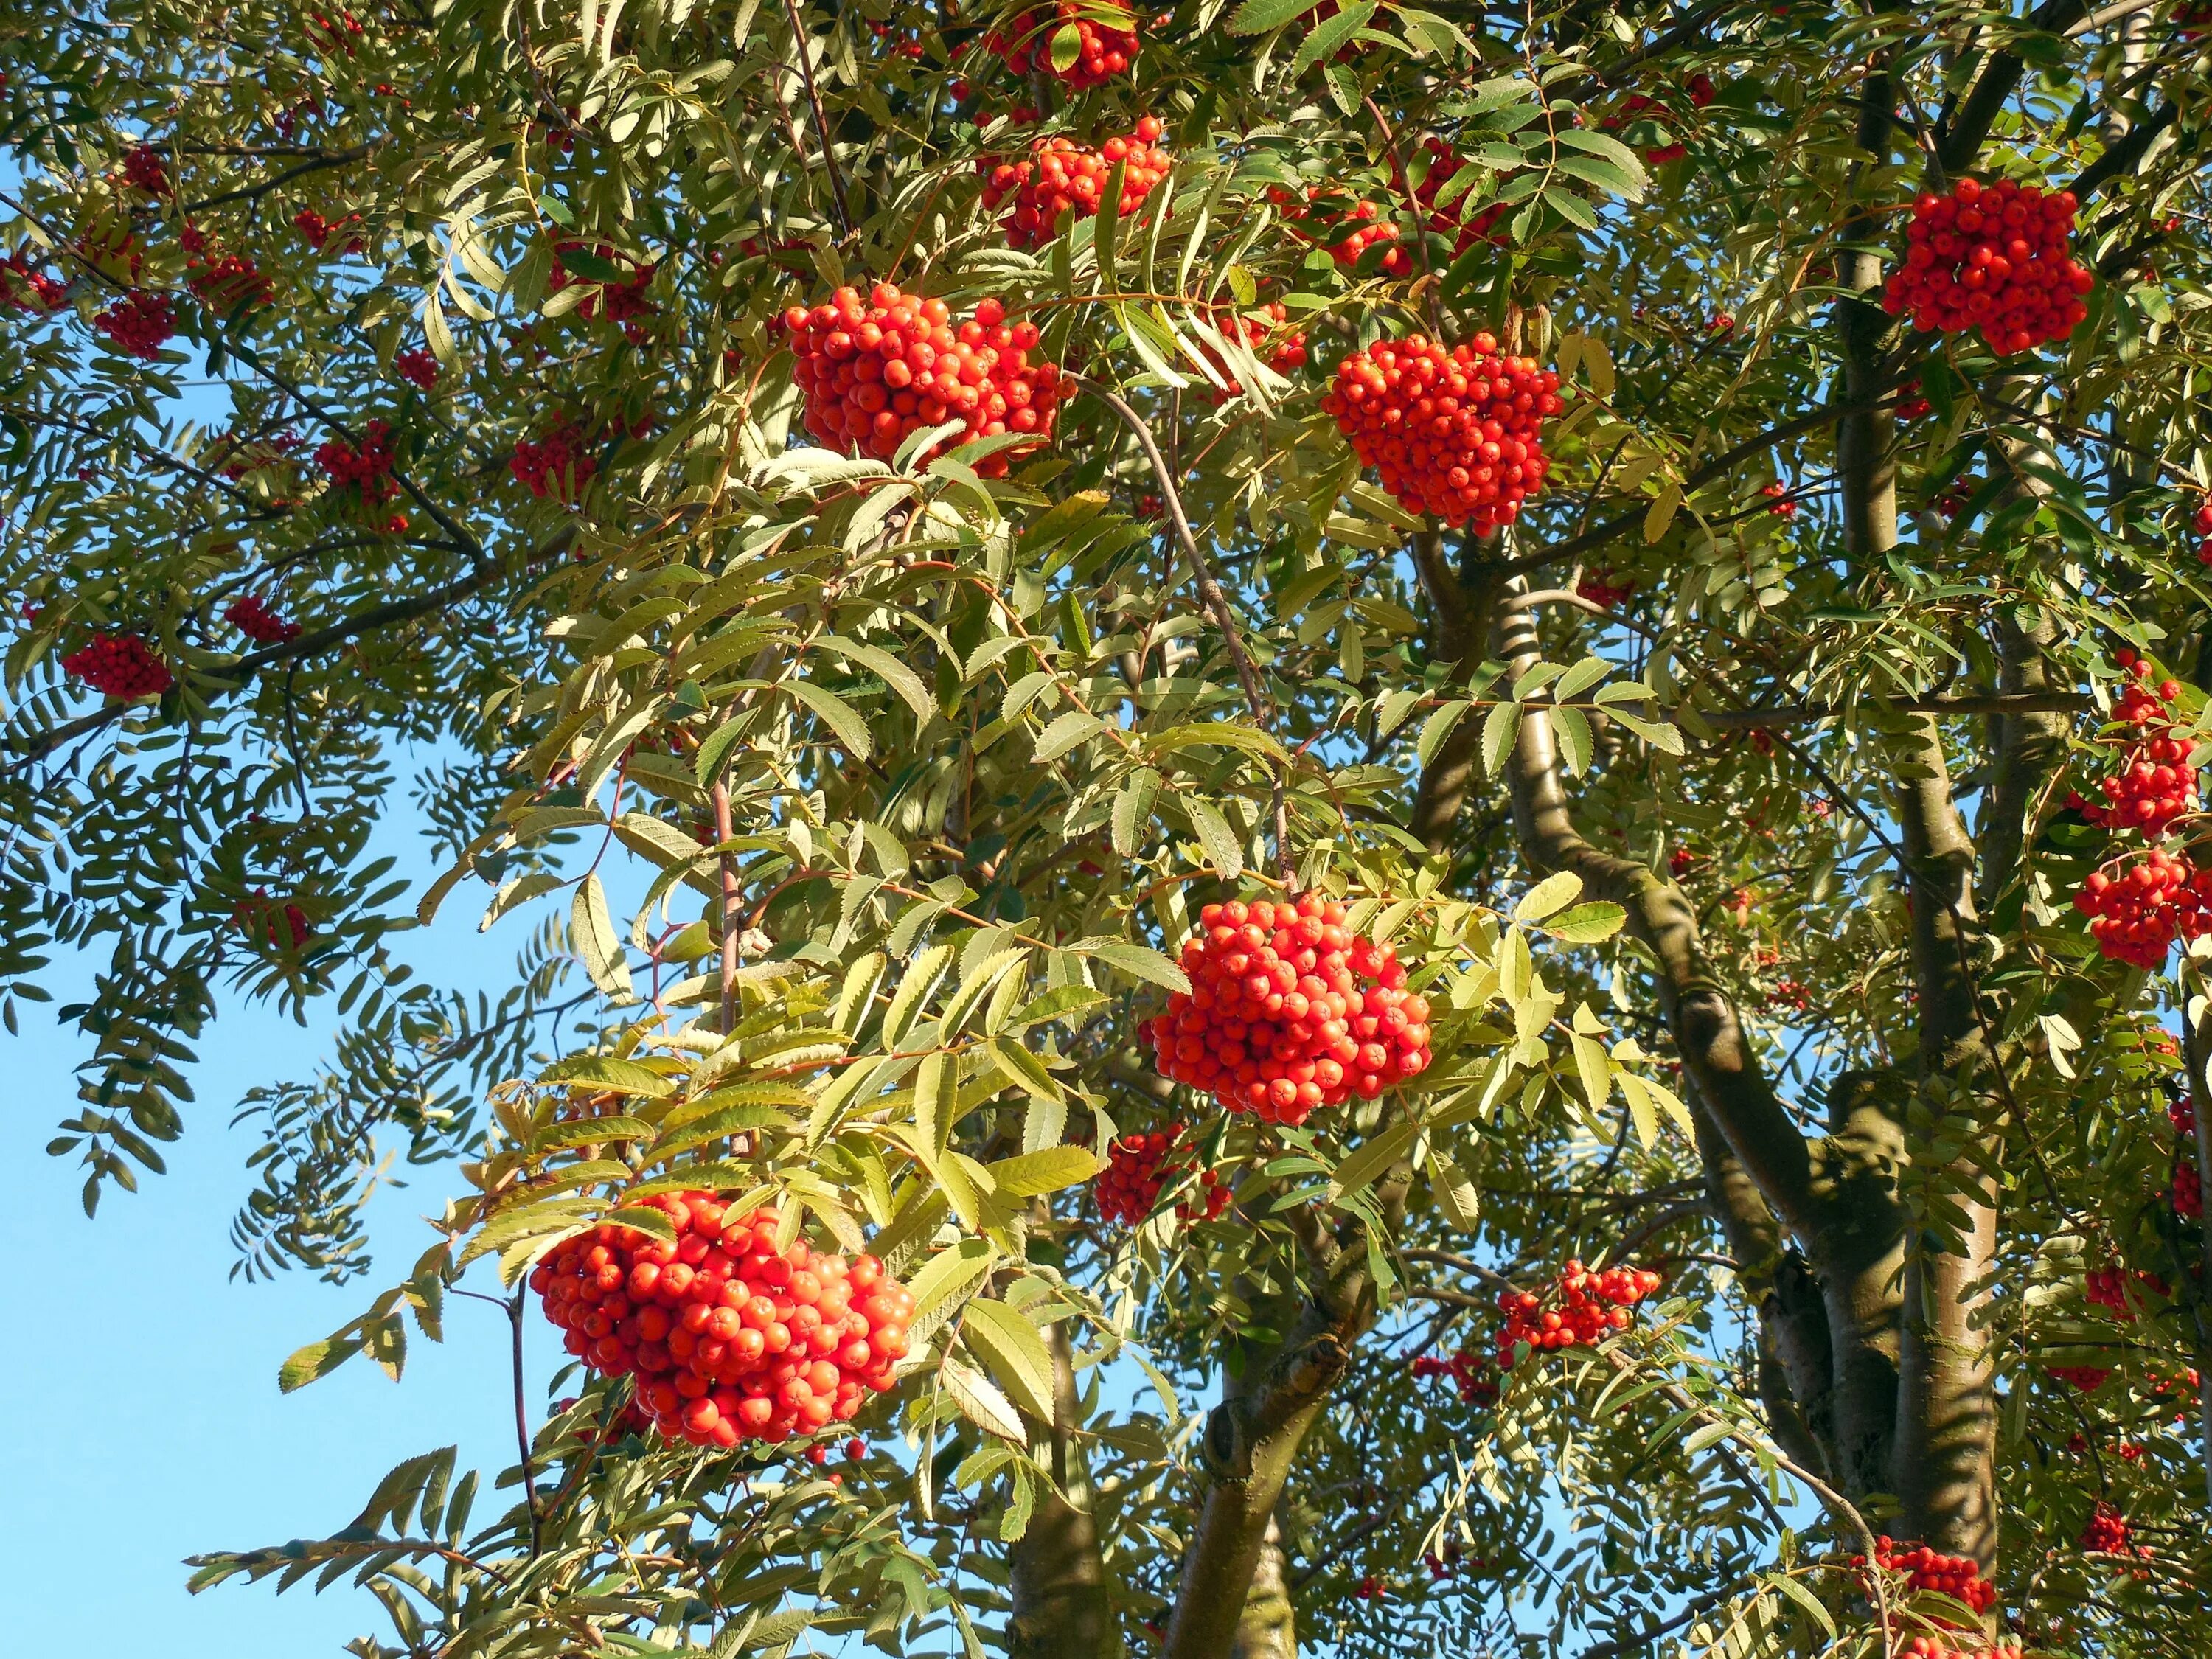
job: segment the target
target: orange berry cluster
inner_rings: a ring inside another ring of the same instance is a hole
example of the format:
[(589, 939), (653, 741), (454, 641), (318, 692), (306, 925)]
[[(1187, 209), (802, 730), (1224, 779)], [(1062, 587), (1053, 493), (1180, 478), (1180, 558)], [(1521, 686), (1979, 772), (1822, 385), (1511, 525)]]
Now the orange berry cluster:
[[(1325, 248), (1340, 268), (1352, 268), (1370, 246), (1396, 243), (1399, 234), (1396, 225), (1372, 201), (1358, 200), (1346, 204), (1339, 192), (1316, 186), (1308, 188), (1304, 203), (1281, 186), (1270, 186), (1269, 199), (1282, 210), (1285, 221), (1303, 239)], [(1401, 246), (1391, 246), (1378, 264), (1382, 272), (1397, 276), (1409, 276), (1415, 268), (1412, 256)]]
[(1530, 1291), (1503, 1291), (1498, 1304), (1506, 1320), (1498, 1339), (1498, 1364), (1504, 1369), (1512, 1368), (1522, 1346), (1541, 1352), (1595, 1344), (1611, 1333), (1626, 1329), (1633, 1321), (1630, 1310), (1659, 1288), (1662, 1277), (1653, 1270), (1621, 1267), (1592, 1273), (1577, 1260), (1570, 1260), (1555, 1286), (1555, 1299)]
[(2152, 838), (2161, 836), (2175, 819), (2198, 810), (2197, 771), (2187, 763), (2193, 744), (2181, 734), (2169, 708), (2181, 691), (2179, 683), (2167, 678), (2154, 689), (2147, 684), (2152, 665), (2125, 648), (2116, 658), (2132, 678), (2123, 687), (2114, 714), (2114, 722), (2130, 728), (2120, 769), (2100, 783), (2108, 805), (2100, 808), (2074, 794), (2068, 804), (2090, 823), (2118, 830), (2136, 830)]
[(302, 629), (276, 612), (258, 595), (246, 594), (234, 599), (226, 611), (226, 619), (253, 642), (264, 645), (282, 643), (299, 636)]
[(439, 380), (441, 369), (434, 354), (426, 349), (412, 348), (397, 352), (393, 364), (401, 376), (420, 389), (426, 391), (432, 389)]
[(2212, 501), (2208, 501), (2198, 507), (2192, 517), (2192, 529), (2200, 538), (2197, 550), (2197, 556), (2200, 563), (2212, 565)]
[[(908, 295), (884, 283), (875, 286), (866, 303), (854, 288), (840, 288), (828, 304), (788, 308), (781, 320), (798, 362), (794, 375), (805, 397), (808, 432), (832, 447), (856, 445), (865, 454), (889, 461), (908, 434), (958, 418), (965, 426), (953, 443), (1012, 432), (1049, 438), (1060, 391), (1057, 366), (1029, 361), (1038, 331), (1027, 321), (1007, 325), (1001, 302), (987, 297), (957, 329), (944, 301)], [(975, 470), (986, 477), (1005, 476), (1008, 453), (1003, 450), (981, 459)]]
[[(1233, 337), (1241, 336), (1243, 343), (1256, 353), (1272, 334), (1281, 337), (1263, 359), (1268, 368), (1285, 375), (1309, 362), (1305, 332), (1300, 331), (1281, 336), (1281, 328), (1288, 320), (1287, 307), (1281, 301), (1273, 301), (1252, 313), (1231, 314), (1222, 331)], [(1242, 395), (1244, 389), (1211, 347), (1200, 342), (1200, 349), (1224, 375), (1227, 381), (1225, 387), (1209, 387), (1212, 401), (1218, 406)]]
[(2069, 258), (2069, 247), (2077, 204), (2071, 191), (2049, 193), (2006, 179), (1985, 188), (1977, 179), (1965, 179), (1949, 196), (1921, 195), (1913, 204), (1905, 264), (1888, 278), (1881, 304), (1893, 315), (1908, 315), (1920, 331), (1956, 333), (1978, 327), (1988, 345), (2002, 356), (2067, 336), (2087, 314), (2081, 297), (2094, 287), (2094, 274)]
[[(1160, 1191), (1185, 1172), (1188, 1165), (1176, 1159), (1183, 1130), (1180, 1127), (1119, 1137), (1109, 1146), (1108, 1167), (1094, 1180), (1094, 1194), (1103, 1221), (1135, 1225), (1149, 1218), (1158, 1206)], [(1231, 1189), (1214, 1170), (1200, 1170), (1196, 1194), (1175, 1207), (1181, 1219), (1215, 1220), (1231, 1202)]]
[(2082, 1548), (2089, 1552), (2115, 1554), (2131, 1553), (2130, 1528), (2124, 1516), (2110, 1503), (2100, 1500), (2080, 1540)]
[(1097, 216), (1115, 164), (1124, 165), (1123, 182), (1115, 211), (1120, 217), (1133, 214), (1170, 170), (1169, 152), (1156, 146), (1162, 130), (1156, 118), (1140, 118), (1129, 137), (1110, 137), (1095, 149), (1060, 135), (1036, 140), (1027, 159), (1018, 162), (978, 162), (987, 179), (981, 202), (990, 210), (1012, 197), (1014, 206), (1002, 221), (1010, 247), (1032, 250), (1053, 240), (1063, 213), (1079, 219)]
[(365, 252), (367, 239), (360, 228), (361, 216), (350, 213), (333, 223), (315, 210), (304, 208), (293, 216), (293, 224), (310, 246), (319, 253), (327, 252), (331, 237), (343, 233), (335, 251), (341, 255)]
[[(1139, 51), (1138, 18), (1124, 10), (1121, 24), (1102, 23), (1081, 14), (1085, 10), (1120, 10), (1101, 0), (1057, 0), (1048, 11), (1040, 7), (1023, 10), (1002, 29), (994, 28), (983, 37), (984, 50), (1001, 58), (1011, 72), (1024, 77), (1033, 70), (1056, 76), (1073, 91), (1095, 87), (1129, 70)], [(1054, 67), (1054, 39), (1071, 27), (1076, 33), (1077, 52), (1066, 69)]]
[(151, 360), (176, 331), (170, 300), (163, 295), (137, 289), (97, 313), (92, 321), (94, 328), (110, 340), (115, 349), (131, 356)]
[(906, 1355), (913, 1298), (872, 1255), (852, 1260), (815, 1251), (802, 1240), (776, 1249), (777, 1212), (765, 1208), (737, 1218), (714, 1194), (693, 1192), (639, 1200), (665, 1215), (677, 1233), (674, 1243), (609, 1223), (565, 1242), (530, 1275), (550, 1321), (566, 1332), (565, 1348), (601, 1374), (635, 1376), (637, 1401), (662, 1435), (725, 1449), (748, 1439), (777, 1442), (852, 1418), (867, 1391), (889, 1391), (896, 1363)]
[[(1424, 140), (1424, 148), (1430, 160), (1426, 173), (1412, 193), (1420, 207), (1426, 210), (1429, 227), (1439, 234), (1455, 238), (1454, 254), (1463, 253), (1480, 240), (1500, 240), (1503, 237), (1492, 228), (1504, 210), (1504, 204), (1491, 203), (1469, 214), (1471, 191), (1462, 191), (1453, 202), (1440, 209), (1436, 200), (1445, 186), (1468, 163), (1440, 138), (1431, 136)], [(1399, 181), (1403, 189), (1402, 173)]]
[[(1996, 1585), (1980, 1577), (1978, 1565), (1969, 1558), (1940, 1553), (1923, 1545), (1901, 1546), (1886, 1535), (1876, 1538), (1876, 1561), (1882, 1570), (1905, 1575), (1911, 1589), (1937, 1591), (1961, 1602), (1978, 1614), (1987, 1611), (1996, 1601)], [(1863, 1569), (1867, 1562), (1864, 1555), (1854, 1555), (1850, 1565)]]
[(1517, 519), (1523, 501), (1541, 489), (1549, 464), (1540, 442), (1542, 420), (1562, 412), (1558, 375), (1526, 357), (1498, 356), (1496, 339), (1486, 331), (1451, 349), (1418, 334), (1352, 354), (1340, 362), (1334, 387), (1322, 403), (1365, 464), (1376, 468), (1382, 487), (1408, 509), (1481, 534)]
[(64, 672), (105, 695), (126, 701), (165, 692), (175, 683), (168, 665), (135, 635), (103, 635), (61, 659)]
[(509, 462), (510, 472), (537, 497), (550, 496), (565, 502), (573, 502), (595, 473), (596, 463), (586, 447), (580, 431), (573, 423), (562, 422), (534, 439), (519, 440)]
[(188, 256), (186, 285), (203, 302), (221, 312), (266, 303), (274, 293), (274, 282), (259, 272), (253, 260), (211, 250), (206, 234), (188, 222), (180, 234), (179, 242)]
[(1941, 1638), (1925, 1635), (1914, 1637), (1899, 1650), (1899, 1659), (2023, 1659), (2023, 1650), (2018, 1644), (2004, 1643), (1969, 1650), (1951, 1648)]
[(2152, 848), (2116, 877), (2100, 870), (2091, 872), (2073, 899), (2075, 908), (2091, 918), (2090, 931), (2104, 957), (2154, 971), (2161, 969), (2176, 939), (2193, 939), (2212, 930), (2212, 870), (2197, 868), (2189, 860)]
[(1307, 894), (1295, 902), (1209, 904), (1200, 912), (1200, 932), (1182, 945), (1181, 961), (1194, 989), (1171, 994), (1166, 1012), (1144, 1026), (1162, 1075), (1207, 1091), (1230, 1112), (1252, 1112), (1267, 1121), (1297, 1125), (1318, 1107), (1340, 1104), (1355, 1092), (1371, 1100), (1393, 1083), (1418, 1075), (1431, 1062), (1429, 1003), (1404, 989), (1407, 975), (1391, 949), (1350, 932), (1344, 905)]

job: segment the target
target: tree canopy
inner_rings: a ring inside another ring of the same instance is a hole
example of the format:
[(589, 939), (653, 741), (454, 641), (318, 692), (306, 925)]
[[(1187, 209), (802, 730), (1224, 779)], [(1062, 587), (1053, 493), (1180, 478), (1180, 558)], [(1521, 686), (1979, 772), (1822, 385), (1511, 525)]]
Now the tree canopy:
[[(287, 1389), (438, 1339), (453, 1296), (492, 1296), (515, 1326), (516, 1464), (480, 1474), (426, 1450), (325, 1535), (197, 1558), (195, 1578), (365, 1588), (363, 1659), (574, 1653), (1573, 1654), (2198, 1656), (2212, 1646), (2212, 1238), (2203, 1226), (2212, 864), (2197, 827), (2212, 666), (2212, 469), (2203, 440), (2211, 13), (2184, 0), (1398, 3), (584, 0), (578, 6), (108, 0), (0, 19), (0, 575), (11, 613), (1, 749), (0, 1019), (59, 1018), (82, 1037), (81, 1097), (52, 1144), (94, 1207), (160, 1175), (226, 1009), (259, 1000), (337, 1028), (322, 1068), (237, 1103), (261, 1139), (233, 1227), (243, 1274), (319, 1273), (350, 1318), (283, 1363)], [(508, 983), (434, 984), (402, 965), (399, 935), (476, 914), (523, 941)], [(365, 1205), (392, 1156), (443, 1204), (430, 1239), (371, 1237)], [(410, 883), (372, 840), (409, 823), (428, 833), (435, 880)], [(82, 1001), (51, 1007), (68, 958), (97, 964)]]

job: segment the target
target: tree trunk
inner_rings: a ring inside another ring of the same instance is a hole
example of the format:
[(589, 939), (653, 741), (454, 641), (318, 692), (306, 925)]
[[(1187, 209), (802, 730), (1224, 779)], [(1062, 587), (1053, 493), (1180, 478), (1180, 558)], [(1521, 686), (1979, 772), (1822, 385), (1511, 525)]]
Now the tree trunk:
[(1056, 1422), (1050, 1434), (1052, 1472), (1060, 1491), (1042, 1495), (1026, 1531), (1009, 1552), (1011, 1609), (1008, 1651), (1013, 1659), (1109, 1659), (1123, 1651), (1112, 1607), (1091, 1504), (1087, 1466), (1071, 1433), (1079, 1414), (1069, 1341), (1064, 1324), (1053, 1326), (1048, 1344), (1054, 1365)]
[(1280, 1528), (1272, 1516), (1263, 1538), (1251, 1583), (1229, 1654), (1229, 1659), (1296, 1659), (1295, 1617)]

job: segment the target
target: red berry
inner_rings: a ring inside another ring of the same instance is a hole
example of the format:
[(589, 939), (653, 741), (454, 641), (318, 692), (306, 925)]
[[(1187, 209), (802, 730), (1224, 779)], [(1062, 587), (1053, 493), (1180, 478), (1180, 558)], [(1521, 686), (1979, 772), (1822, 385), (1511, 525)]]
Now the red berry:
[(2094, 286), (2094, 274), (2071, 258), (2069, 249), (2077, 204), (2070, 192), (2048, 193), (2004, 179), (1988, 187), (1966, 178), (1948, 196), (1923, 195), (1913, 204), (1905, 264), (1887, 280), (1882, 304), (1893, 314), (1909, 315), (1916, 330), (1955, 333), (1978, 328), (1991, 349), (2005, 356), (2065, 337), (2087, 315), (2083, 298)]
[(166, 692), (175, 682), (170, 668), (140, 640), (133, 635), (102, 635), (61, 660), (64, 672), (109, 696), (128, 701)]

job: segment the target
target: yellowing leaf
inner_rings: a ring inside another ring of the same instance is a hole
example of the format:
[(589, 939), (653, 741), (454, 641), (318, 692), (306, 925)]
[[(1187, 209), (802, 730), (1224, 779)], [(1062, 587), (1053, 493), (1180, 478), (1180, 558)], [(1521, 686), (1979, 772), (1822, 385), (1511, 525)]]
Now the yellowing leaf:
[(1038, 1329), (1023, 1315), (1000, 1302), (979, 1298), (969, 1303), (961, 1317), (962, 1342), (983, 1360), (990, 1373), (1019, 1407), (1041, 1422), (1049, 1425), (1054, 1419), (1053, 1375), (1050, 1358)]

